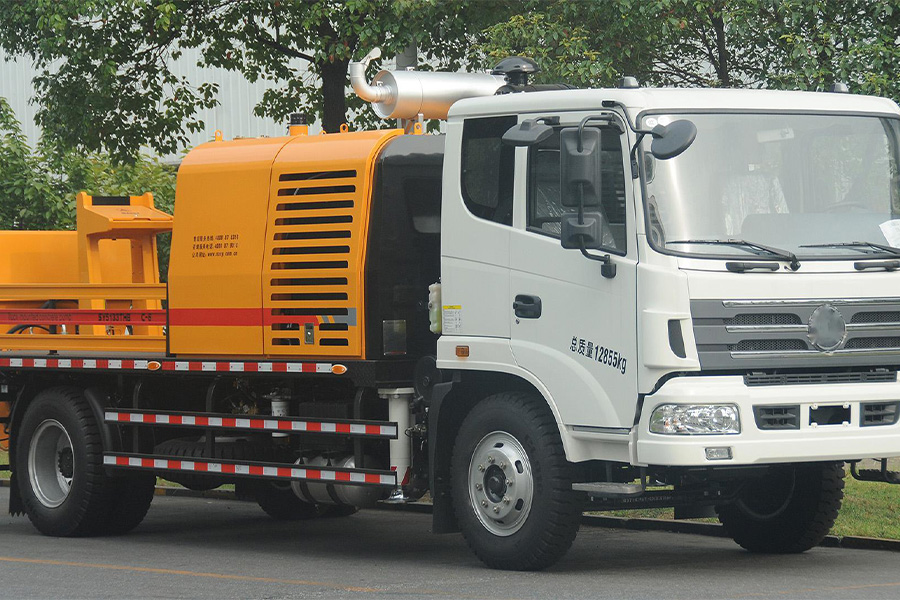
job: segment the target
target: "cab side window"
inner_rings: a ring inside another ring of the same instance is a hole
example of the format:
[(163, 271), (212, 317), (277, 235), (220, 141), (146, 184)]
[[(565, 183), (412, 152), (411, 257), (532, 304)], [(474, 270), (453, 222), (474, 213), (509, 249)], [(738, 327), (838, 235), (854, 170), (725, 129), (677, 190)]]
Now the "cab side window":
[[(529, 231), (560, 238), (561, 218), (564, 213), (575, 213), (577, 209), (563, 206), (560, 199), (561, 180), (560, 171), (559, 128), (550, 138), (529, 149), (527, 207), (527, 227)], [(602, 167), (602, 195), (600, 207), (586, 209), (603, 213), (607, 225), (603, 233), (603, 245), (612, 251), (623, 254), (627, 249), (625, 175), (623, 165), (623, 151), (620, 135), (612, 129), (601, 129)]]
[(513, 193), (514, 147), (503, 144), (501, 138), (506, 131), (518, 122), (515, 116), (468, 119), (464, 122), (461, 159), (462, 163), (462, 194), (466, 206), (471, 213), (480, 218), (506, 225), (512, 225)]

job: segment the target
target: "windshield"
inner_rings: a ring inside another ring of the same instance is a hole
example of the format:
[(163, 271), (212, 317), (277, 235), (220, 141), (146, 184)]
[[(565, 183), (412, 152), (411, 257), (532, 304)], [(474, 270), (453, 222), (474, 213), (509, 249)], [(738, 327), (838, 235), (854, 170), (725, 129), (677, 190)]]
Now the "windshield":
[(698, 132), (694, 144), (674, 160), (658, 160), (649, 155), (649, 139), (644, 142), (645, 197), (649, 236), (656, 249), (679, 253), (751, 258), (755, 255), (771, 259), (772, 254), (758, 247), (762, 244), (807, 258), (854, 258), (891, 254), (891, 247), (900, 246), (900, 193), (898, 187), (898, 120), (865, 116), (730, 113), (650, 115), (643, 120), (646, 128), (684, 118), (695, 122)]

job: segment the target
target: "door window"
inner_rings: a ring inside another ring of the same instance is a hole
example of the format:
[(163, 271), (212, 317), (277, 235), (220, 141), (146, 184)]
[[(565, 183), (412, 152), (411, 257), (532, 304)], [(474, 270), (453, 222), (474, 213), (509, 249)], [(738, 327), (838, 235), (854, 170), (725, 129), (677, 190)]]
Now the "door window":
[(471, 213), (480, 218), (506, 225), (512, 225), (514, 151), (514, 147), (502, 144), (502, 136), (508, 129), (516, 124), (517, 120), (515, 116), (468, 119), (464, 122), (462, 148), (462, 194), (466, 206)]
[[(559, 128), (550, 138), (529, 149), (527, 205), (527, 226), (529, 231), (560, 238), (562, 214), (577, 212), (572, 208), (562, 206), (560, 199), (561, 180), (560, 171)], [(601, 206), (586, 210), (602, 212), (606, 224), (602, 239), (604, 247), (613, 252), (624, 254), (627, 248), (625, 175), (623, 164), (623, 151), (620, 135), (617, 131), (603, 128), (601, 132), (601, 161), (602, 183)]]

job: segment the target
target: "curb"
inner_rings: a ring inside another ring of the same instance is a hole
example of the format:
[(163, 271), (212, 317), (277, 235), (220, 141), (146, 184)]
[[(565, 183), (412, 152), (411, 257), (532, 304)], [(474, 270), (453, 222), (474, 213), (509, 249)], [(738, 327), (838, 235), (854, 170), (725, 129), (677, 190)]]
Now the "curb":
[[(638, 531), (659, 531), (724, 538), (729, 537), (722, 524), (643, 518), (634, 518), (592, 515), (582, 515), (582, 525), (591, 527), (610, 528)], [(900, 540), (896, 540), (856, 536), (839, 536), (829, 535), (820, 543), (820, 547), (900, 552)], [(223, 490), (196, 491), (183, 488), (156, 486), (155, 496), (189, 497), (222, 500), (247, 500), (237, 497), (233, 491)], [(410, 512), (420, 514), (432, 514), (432, 505), (427, 503), (416, 502), (396, 505), (381, 503), (374, 508), (379, 510)], [(9, 487), (9, 479), (0, 479), (0, 487)]]

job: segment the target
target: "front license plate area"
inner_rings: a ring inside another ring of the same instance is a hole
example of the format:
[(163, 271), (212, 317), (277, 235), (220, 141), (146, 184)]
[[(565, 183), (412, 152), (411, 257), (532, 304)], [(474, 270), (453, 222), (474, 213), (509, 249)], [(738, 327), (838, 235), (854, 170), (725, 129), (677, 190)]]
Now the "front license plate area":
[(851, 418), (851, 410), (849, 406), (845, 407), (841, 405), (832, 405), (828, 406), (821, 406), (810, 409), (810, 417), (809, 419), (810, 425), (820, 426), (831, 425), (841, 425), (845, 422), (850, 422)]

